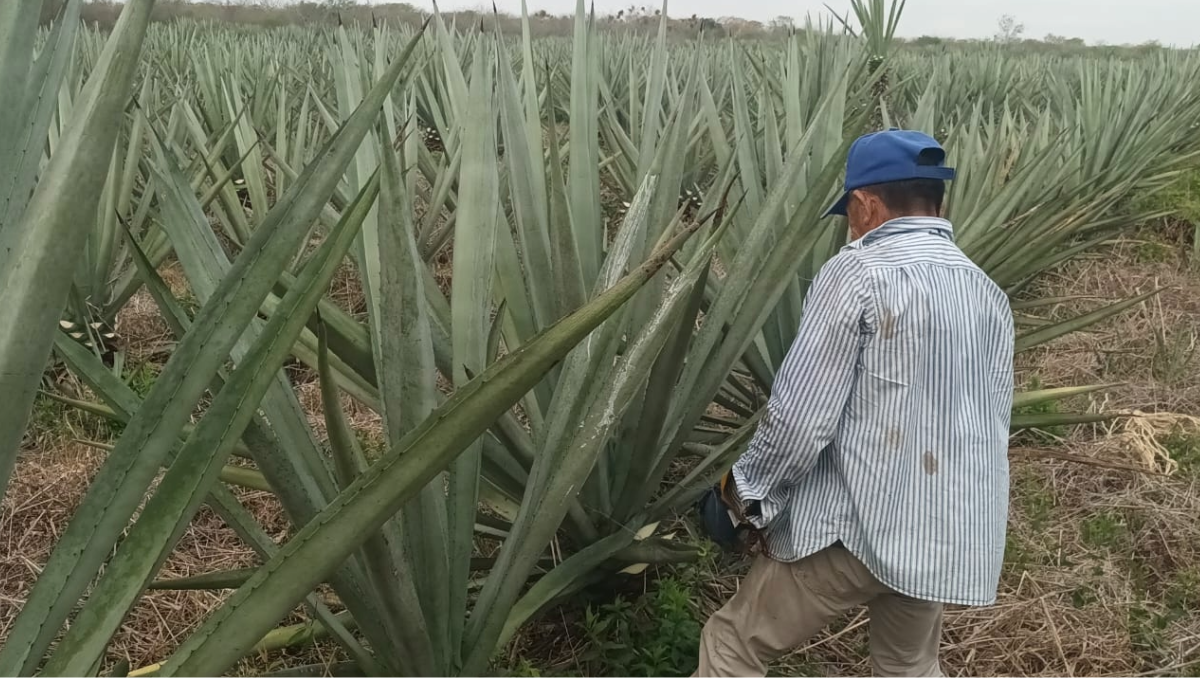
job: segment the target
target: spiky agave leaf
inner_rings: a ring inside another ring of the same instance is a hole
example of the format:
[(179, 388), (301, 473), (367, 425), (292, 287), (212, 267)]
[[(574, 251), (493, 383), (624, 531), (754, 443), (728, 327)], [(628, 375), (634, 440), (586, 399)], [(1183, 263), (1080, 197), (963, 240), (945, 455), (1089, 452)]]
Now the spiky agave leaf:
[(304, 528), (221, 608), (166, 664), (163, 673), (174, 676), (223, 671), (244, 652), (250, 639), (264, 632), (418, 491), (543, 376), (545, 372), (635, 294), (691, 233), (686, 231), (668, 243), (650, 259), (578, 311), (558, 323), (463, 386), (449, 400), (363, 474), (326, 509)]
[[(37, 64), (31, 60), (37, 14), (28, 2), (6, 4), (0, 15), (0, 47), (4, 52), (4, 63), (0, 67), (0, 82), (11, 86), (7, 100), (0, 108), (0, 123), (6, 124), (0, 164), (8, 179), (0, 193), (0, 290), (0, 387), (10, 406), (0, 411), (0, 493), (4, 489), (12, 469), (40, 376), (50, 353), (52, 339), (66, 301), (70, 281), (85, 243), (83, 230), (96, 211), (113, 147), (137, 64), (153, 1), (143, 0), (127, 3), (73, 110), (72, 118), (26, 204), (24, 194), (40, 161), (49, 118), (41, 111), (46, 89), (56, 91), (65, 71), (60, 65), (73, 48), (74, 24), (56, 30)], [(77, 0), (69, 4), (66, 19), (75, 20), (81, 4)], [(31, 70), (49, 70), (40, 78), (30, 79)]]
[[(198, 314), (192, 332), (186, 335), (170, 358), (143, 405), (134, 416), (96, 478), (71, 525), (56, 547), (0, 652), (0, 668), (14, 674), (33, 670), (126, 524), (199, 399), (299, 245), (305, 227), (315, 219), (333, 191), (339, 177), (370, 128), (382, 102), (404, 68), (418, 40), (414, 37), (347, 123), (329, 141), (286, 196), (266, 216), (224, 280)], [(150, 3), (127, 5), (132, 21), (149, 21), (137, 12), (149, 13)]]

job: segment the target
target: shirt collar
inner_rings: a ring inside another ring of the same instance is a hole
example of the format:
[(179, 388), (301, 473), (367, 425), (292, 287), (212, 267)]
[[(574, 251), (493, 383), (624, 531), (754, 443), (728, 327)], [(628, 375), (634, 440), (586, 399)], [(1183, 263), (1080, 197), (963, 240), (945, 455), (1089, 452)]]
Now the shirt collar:
[(953, 240), (953, 226), (948, 220), (942, 218), (926, 216), (913, 216), (897, 218), (886, 222), (859, 239), (849, 244), (850, 247), (861, 248), (884, 238), (903, 233), (926, 232), (943, 237), (949, 240)]

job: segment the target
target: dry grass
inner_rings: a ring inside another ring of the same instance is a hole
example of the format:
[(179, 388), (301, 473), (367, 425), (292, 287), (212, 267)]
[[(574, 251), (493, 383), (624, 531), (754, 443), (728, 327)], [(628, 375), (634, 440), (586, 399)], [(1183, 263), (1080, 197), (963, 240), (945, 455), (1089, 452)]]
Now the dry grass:
[(1055, 441), (1060, 449), (1076, 455), (1170, 471), (1176, 463), (1165, 458), (1166, 450), (1149, 451), (1145, 434), (1169, 437), (1174, 426), (1180, 434), (1196, 431), (1200, 412), (1200, 302), (1200, 274), (1179, 255), (1185, 250), (1182, 243), (1163, 243), (1148, 235), (1142, 240), (1131, 240), (1071, 264), (1045, 277), (1031, 297), (1072, 295), (1078, 299), (1038, 312), (1049, 321), (1071, 318), (1114, 301), (1159, 289), (1159, 295), (1085, 332), (1069, 335), (1018, 357), (1018, 384), (1053, 386), (1120, 383), (1120, 387), (1060, 404), (1064, 411), (1109, 412), (1143, 412), (1148, 417), (1076, 428), (1067, 432), (1040, 433), (1040, 441)]
[[(1195, 478), (1169, 481), (1057, 462), (1023, 464), (1015, 469), (1009, 549), (997, 604), (986, 608), (951, 608), (944, 623), (943, 670), (951, 676), (1124, 676), (1151, 673), (1197, 659), (1195, 645), (1200, 643), (1200, 622), (1191, 611), (1200, 605), (1200, 583), (1195, 567), (1200, 559), (1200, 531), (1193, 520), (1200, 512), (1200, 486)], [(778, 667), (786, 674), (869, 675), (865, 610), (831, 627), (811, 648), (783, 660)], [(721, 582), (720, 593), (731, 594), (730, 583)]]
[[(52, 550), (69, 523), (94, 476), (103, 463), (106, 452), (84, 445), (81, 440), (108, 442), (115, 440), (115, 428), (98, 417), (74, 411), (40, 396), (20, 457), (0, 507), (0, 536), (4, 542), (0, 560), (0, 639), (4, 638)], [(107, 665), (127, 661), (135, 669), (161, 661), (224, 600), (230, 591), (156, 590), (147, 592), (126, 619), (108, 649)], [(180, 578), (252, 566), (262, 561), (210, 508), (201, 508), (158, 573), (158, 579)], [(142, 288), (119, 312), (116, 325), (126, 363), (126, 376), (144, 366), (157, 373), (173, 348), (174, 338), (149, 294)], [(248, 657), (237, 669), (238, 674), (260, 673), (284, 667), (317, 664), (332, 665), (346, 660), (339, 647), (328, 641), (298, 651), (282, 651)], [(234, 489), (238, 498), (273, 540), (282, 544), (292, 529), (275, 497), (260, 491)], [(54, 391), (90, 401), (100, 401), (66, 371), (51, 371)], [(299, 384), (299, 395), (324, 437), (316, 375)], [(375, 414), (345, 395), (342, 404), (351, 421), (368, 432), (377, 427)], [(164, 265), (160, 273), (177, 298), (187, 300), (191, 295), (178, 262)], [(296, 624), (309, 619), (299, 608), (280, 625)]]
[[(104, 453), (67, 440), (59, 440), (50, 448), (25, 450), (19, 460), (0, 512), (0, 535), (5, 543), (0, 559), (0, 631), (8, 630), (41, 568), (80, 503), (90, 481), (104, 460)], [(195, 591), (150, 591), (139, 601), (112, 642), (108, 657), (110, 663), (128, 659), (133, 669), (162, 660), (225, 598), (225, 592)], [(259, 562), (254, 553), (207, 507), (200, 510), (159, 572), (158, 578), (177, 578), (251, 566)], [(238, 496), (268, 533), (279, 540), (287, 534), (288, 524), (273, 496), (260, 492), (244, 492)]]
[[(115, 330), (119, 338), (120, 348), (126, 355), (126, 362), (131, 365), (160, 365), (166, 361), (175, 344), (175, 339), (166, 322), (159, 313), (157, 304), (144, 287), (138, 290), (120, 310), (116, 317)], [(192, 297), (180, 264), (176, 262), (160, 268), (160, 276), (177, 299), (187, 300)]]
[(367, 315), (367, 302), (362, 286), (362, 281), (357, 272), (357, 268), (348, 258), (336, 271), (330, 286), (329, 299), (356, 318), (360, 320), (365, 320)]
[(1195, 379), (1200, 357), (1196, 350), (1200, 333), (1200, 297), (1197, 293), (1197, 274), (1181, 261), (1172, 247), (1153, 241), (1132, 241), (1083, 259), (1045, 278), (1034, 295), (1075, 295), (1081, 299), (1057, 306), (1046, 318), (1063, 319), (1095, 308), (1105, 301), (1112, 301), (1160, 289), (1158, 296), (1086, 332), (1066, 336), (1021, 357), (1018, 380), (1027, 380), (1036, 374), (1044, 386), (1122, 382), (1127, 385), (1110, 393), (1107, 408), (1196, 413), (1200, 402), (1200, 382)]
[[(1008, 549), (997, 605), (984, 608), (953, 608), (945, 620), (943, 665), (947, 675), (994, 676), (1075, 676), (1182, 675), (1200, 673), (1200, 466), (1200, 434), (1158, 432), (1182, 469), (1171, 477), (1100, 468), (1075, 462), (1014, 458)], [(1024, 381), (1036, 375), (1042, 387), (1119, 382), (1125, 384), (1092, 399), (1081, 399), (1061, 407), (1111, 411), (1130, 409), (1200, 415), (1200, 376), (1191, 357), (1200, 328), (1200, 277), (1178, 257), (1179, 247), (1129, 242), (1070, 265), (1046, 278), (1034, 297), (1070, 295), (1086, 298), (1056, 308), (1051, 318), (1065, 318), (1096, 307), (1098, 299), (1115, 300), (1162, 287), (1160, 296), (1091, 330), (1063, 338), (1021, 357), (1019, 368)], [(779, 663), (783, 674), (869, 675), (865, 610), (832, 627), (814, 646)], [(1140, 465), (1139, 453), (1112, 445), (1116, 427), (1082, 426), (1072, 430), (1040, 434), (1056, 440), (1055, 448), (1078, 456)], [(732, 579), (717, 579), (707, 603), (710, 610), (732, 593)]]
[[(944, 665), (950, 675), (1125, 675), (1184, 672), (1200, 655), (1200, 510), (1200, 441), (1180, 432), (1169, 442), (1180, 471), (1173, 475), (1149, 475), (1059, 461), (1015, 458), (1009, 549), (998, 603), (994, 607), (952, 610), (946, 618)], [(1047, 385), (1122, 382), (1121, 388), (1059, 405), (1063, 408), (1200, 414), (1200, 381), (1193, 358), (1200, 329), (1200, 278), (1176, 258), (1178, 250), (1131, 242), (1048, 275), (1035, 295), (1079, 295), (1079, 299), (1042, 312), (1048, 319), (1062, 319), (1095, 307), (1100, 299), (1115, 299), (1161, 287), (1160, 297), (1088, 331), (1065, 338), (1021, 357), (1019, 380)], [(31, 431), (0, 513), (4, 552), (0, 560), (0, 639), (12, 621), (40, 569), (105, 455), (73, 440), (105, 438), (104, 424), (45, 404)], [(127, 659), (134, 668), (162, 660), (227, 594), (199, 591), (151, 591), (141, 600), (112, 644), (108, 662)], [(256, 564), (258, 558), (210, 510), (201, 509), (158, 577), (181, 577)], [(855, 612), (775, 667), (782, 675), (868, 674), (865, 612)], [(575, 668), (583, 646), (579, 608), (563, 608), (533, 623), (513, 645), (512, 654), (558, 674)], [(129, 363), (161, 364), (173, 341), (147, 295), (139, 291), (117, 318)], [(1111, 428), (1089, 426), (1020, 436), (1020, 441), (1084, 458), (1140, 465)], [(237, 674), (259, 674), (302, 665), (333, 669), (345, 659), (334, 643), (324, 641), (304, 650), (259, 655), (242, 661)], [(742, 566), (728, 562), (692, 569), (700, 613), (715, 611), (733, 592)], [(320, 439), (325, 437), (318, 384), (310, 369), (291, 367), (297, 395)], [(285, 540), (289, 524), (269, 494), (249, 492), (239, 496), (276, 540)], [(369, 439), (383, 440), (378, 415), (346, 395), (340, 404), (352, 424)], [(363, 313), (362, 291), (348, 266), (331, 286), (331, 298), (351, 312)], [(180, 298), (189, 295), (176, 264), (164, 268), (163, 277)], [(443, 251), (437, 276), (444, 286), (452, 252)], [(306, 619), (299, 611), (286, 624)]]
[[(950, 676), (1093, 676), (1184, 675), (1200, 673), (1200, 487), (1200, 433), (1158, 431), (1180, 469), (1172, 476), (1098, 467), (1092, 464), (1014, 456), (1008, 551), (996, 605), (982, 608), (951, 608), (944, 623), (943, 670)], [(1200, 327), (1200, 276), (1178, 259), (1178, 245), (1154, 246), (1128, 242), (1049, 275), (1031, 297), (1072, 295), (1085, 298), (1053, 309), (1047, 318), (1062, 319), (1095, 308), (1099, 303), (1158, 288), (1165, 289), (1160, 297), (1086, 332), (1067, 337), (1021, 357), (1021, 381), (1037, 377), (1042, 387), (1096, 383), (1126, 383), (1096, 397), (1058, 405), (1063, 410), (1124, 410), (1200, 414), (1200, 375), (1177, 348), (1191, 348)], [(775, 663), (771, 674), (785, 676), (871, 675), (865, 607), (834, 623), (804, 648)], [(578, 608), (562, 608), (529, 626), (510, 651), (510, 668), (526, 661), (551, 673), (571, 672), (589, 652), (585, 622)], [(1017, 436), (1016, 441), (1088, 461), (1141, 468), (1140, 452), (1122, 446), (1121, 428), (1083, 427)], [(701, 620), (731, 598), (748, 563), (720, 555), (713, 563), (681, 569), (650, 570), (642, 583), (626, 584), (636, 591), (652, 588), (655, 577), (666, 576), (692, 584)], [(1180, 338), (1175, 346), (1160, 341), (1163, 336)]]

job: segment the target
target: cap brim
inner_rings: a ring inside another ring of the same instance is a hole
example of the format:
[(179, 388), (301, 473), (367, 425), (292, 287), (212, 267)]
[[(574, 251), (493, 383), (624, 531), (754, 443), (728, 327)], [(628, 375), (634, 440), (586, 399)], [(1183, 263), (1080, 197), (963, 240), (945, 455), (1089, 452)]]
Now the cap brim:
[(824, 217), (828, 217), (833, 215), (846, 216), (847, 214), (847, 208), (850, 196), (850, 192), (846, 191), (836, 203), (831, 206), (825, 214)]

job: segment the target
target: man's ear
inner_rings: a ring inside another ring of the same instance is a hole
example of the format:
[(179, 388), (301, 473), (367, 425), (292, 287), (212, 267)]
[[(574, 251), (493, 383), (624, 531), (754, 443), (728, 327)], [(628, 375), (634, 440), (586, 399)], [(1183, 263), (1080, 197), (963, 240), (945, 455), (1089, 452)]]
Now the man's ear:
[(870, 196), (866, 192), (861, 189), (855, 189), (850, 192), (850, 200), (849, 202), (858, 204), (858, 210), (861, 212), (867, 209), (866, 199)]
[(862, 189), (857, 189), (852, 192), (858, 202), (860, 214), (864, 220), (870, 222), (879, 217), (882, 209), (882, 203), (877, 195)]

